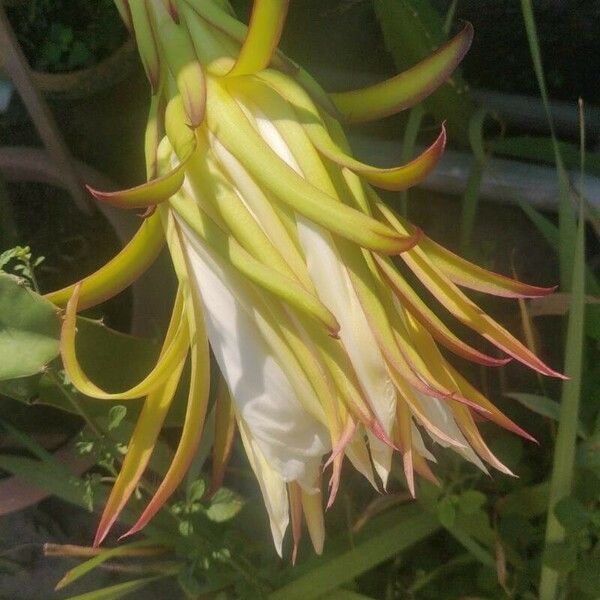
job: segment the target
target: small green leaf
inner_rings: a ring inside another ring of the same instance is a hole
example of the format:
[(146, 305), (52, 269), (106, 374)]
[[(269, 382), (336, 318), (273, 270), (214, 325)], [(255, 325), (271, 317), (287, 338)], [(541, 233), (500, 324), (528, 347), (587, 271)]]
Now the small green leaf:
[(556, 505), (554, 509), (555, 514), (562, 526), (569, 532), (576, 532), (584, 528), (590, 520), (591, 516), (589, 511), (575, 498), (571, 496), (567, 496), (559, 501)]
[(121, 423), (127, 414), (127, 408), (122, 405), (115, 405), (110, 408), (108, 415), (108, 430), (111, 431), (117, 428)]
[(598, 557), (591, 555), (593, 556), (585, 556), (580, 559), (574, 573), (574, 582), (579, 589), (593, 597), (597, 597), (600, 586), (600, 570), (598, 567)]
[(189, 486), (187, 498), (188, 503), (191, 504), (200, 501), (204, 495), (206, 490), (206, 485), (204, 479), (198, 479)]
[(571, 571), (576, 567), (577, 561), (577, 550), (574, 544), (569, 542), (558, 542), (556, 543), (547, 543), (545, 549), (543, 557), (544, 565), (560, 573), (567, 573)]
[(219, 523), (227, 521), (231, 519), (237, 515), (243, 506), (243, 499), (233, 491), (226, 488), (222, 488), (217, 491), (213, 497), (210, 505), (206, 512), (207, 517), (212, 521)]
[(456, 499), (452, 497), (445, 497), (438, 503), (437, 508), (437, 514), (441, 524), (446, 528), (450, 528), (454, 525), (456, 517)]
[(181, 536), (186, 537), (191, 536), (194, 532), (194, 527), (192, 521), (186, 519), (179, 522), (178, 529)]
[(486, 501), (486, 495), (476, 490), (467, 490), (460, 495), (458, 502), (460, 511), (466, 514), (473, 514), (483, 507)]
[(5, 380), (31, 376), (42, 371), (45, 366), (59, 354), (60, 321), (55, 306), (22, 284), (18, 278), (0, 272), (0, 380)]

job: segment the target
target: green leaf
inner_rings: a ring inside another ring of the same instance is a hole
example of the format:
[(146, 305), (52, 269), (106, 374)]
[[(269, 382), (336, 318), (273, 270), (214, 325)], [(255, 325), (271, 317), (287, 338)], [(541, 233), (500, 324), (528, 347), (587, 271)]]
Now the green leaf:
[(0, 469), (22, 478), (34, 485), (45, 490), (70, 503), (89, 509), (89, 499), (82, 481), (72, 475), (67, 476), (60, 470), (52, 467), (49, 463), (18, 456), (0, 455)]
[(71, 597), (66, 600), (117, 600), (133, 592), (143, 588), (150, 583), (160, 578), (165, 577), (165, 575), (158, 575), (129, 581), (89, 592), (79, 595)]
[(206, 482), (202, 479), (198, 479), (191, 483), (187, 491), (187, 502), (190, 504), (200, 501), (204, 495), (206, 490)]
[[(555, 421), (559, 421), (560, 409), (560, 404), (552, 399), (540, 395), (525, 393), (505, 393), (506, 396), (515, 400), (524, 406), (536, 413), (549, 418)], [(588, 438), (585, 429), (579, 420), (577, 428), (577, 435), (583, 439)]]
[(77, 580), (108, 560), (127, 554), (131, 549), (142, 548), (150, 546), (155, 546), (156, 542), (152, 540), (143, 540), (143, 541), (126, 544), (114, 548), (110, 548), (87, 560), (67, 572), (57, 585), (55, 589), (61, 589)]
[(574, 582), (579, 589), (593, 597), (597, 597), (600, 586), (600, 570), (598, 567), (598, 556), (585, 556), (580, 559), (574, 573)]
[(272, 600), (313, 600), (324, 596), (346, 583), (422, 540), (437, 530), (439, 525), (430, 513), (423, 512), (418, 506), (412, 505), (392, 511), (372, 520), (355, 539), (353, 547), (348, 549), (346, 534), (340, 539), (329, 544), (323, 557), (311, 560), (294, 570), (296, 579), (273, 592), (268, 598)]
[(533, 65), (549, 127), (552, 141), (559, 183), (559, 207), (558, 211), (559, 223), (559, 244), (558, 248), (561, 285), (564, 291), (570, 290), (572, 283), (572, 268), (574, 261), (574, 243), (577, 236), (577, 221), (570, 198), (570, 185), (557, 138), (546, 85), (537, 29), (533, 7), (531, 0), (521, 0), (521, 7)]
[(231, 490), (224, 488), (220, 488), (213, 497), (210, 505), (206, 512), (207, 517), (212, 521), (220, 523), (231, 519), (237, 515), (243, 506), (244, 502), (240, 496)]
[(437, 514), (441, 524), (446, 528), (450, 528), (454, 525), (456, 517), (456, 499), (451, 497), (445, 497), (438, 503), (437, 510)]
[[(572, 268), (572, 278), (571, 299), (567, 330), (565, 356), (565, 373), (570, 379), (562, 383), (562, 390), (559, 423), (554, 452), (553, 468), (550, 482), (549, 505), (545, 539), (546, 546), (562, 542), (565, 536), (564, 529), (554, 514), (554, 508), (560, 499), (571, 494), (573, 481), (582, 379), (584, 334), (585, 294), (585, 223), (581, 207)], [(540, 600), (553, 600), (556, 596), (560, 573), (557, 569), (553, 570), (551, 565), (546, 565), (542, 569), (539, 591)]]
[(543, 558), (543, 562), (545, 566), (550, 568), (555, 571), (562, 573), (567, 573), (571, 571), (576, 567), (577, 561), (577, 550), (575, 544), (568, 542), (546, 543)]
[(576, 532), (582, 529), (589, 523), (591, 516), (590, 512), (575, 498), (571, 496), (567, 496), (559, 501), (554, 508), (555, 515), (567, 532)]
[(0, 394), (26, 404), (31, 403), (34, 399), (36, 397), (40, 379), (40, 375), (34, 375), (32, 376), (0, 381)]
[(460, 511), (468, 515), (473, 514), (483, 507), (486, 502), (486, 495), (476, 490), (467, 490), (461, 494), (458, 500), (458, 503)]
[(0, 272), (0, 380), (14, 379), (33, 375), (42, 371), (45, 366), (59, 354), (60, 319), (54, 305), (20, 283), (20, 279)]
[(514, 514), (518, 514), (524, 517), (529, 518), (538, 517), (546, 511), (548, 503), (549, 483), (544, 481), (543, 483), (520, 489), (518, 489), (500, 500), (497, 505), (497, 509), (502, 515)]
[(119, 427), (119, 426), (127, 414), (127, 408), (122, 405), (117, 405), (111, 407), (108, 414), (108, 430), (111, 431)]

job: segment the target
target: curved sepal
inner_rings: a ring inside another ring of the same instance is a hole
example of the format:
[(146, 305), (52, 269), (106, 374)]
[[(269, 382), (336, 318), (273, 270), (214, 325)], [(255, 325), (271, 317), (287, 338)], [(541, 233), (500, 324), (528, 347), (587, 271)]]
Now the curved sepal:
[(234, 445), (236, 428), (235, 412), (231, 395), (222, 376), (220, 376), (216, 394), (215, 405), (214, 439), (212, 451), (212, 465), (210, 485), (205, 497), (210, 499), (222, 485), (224, 480), (225, 472)]
[(93, 546), (96, 547), (100, 545), (121, 513), (127, 502), (135, 490), (149, 462), (164, 420), (173, 400), (185, 362), (183, 359), (175, 368), (165, 383), (148, 395), (131, 437), (119, 474), (114, 484), (102, 514), (96, 533)]
[(65, 307), (72, 296), (76, 285), (80, 286), (79, 291), (78, 310), (83, 310), (94, 306), (116, 295), (133, 283), (154, 261), (162, 249), (165, 240), (160, 217), (156, 214), (147, 218), (129, 243), (112, 259), (97, 271), (75, 284), (44, 295), (52, 303), (60, 307)]
[(212, 98), (208, 105), (207, 119), (209, 128), (221, 142), (257, 180), (282, 201), (307, 218), (341, 236), (352, 240), (364, 247), (388, 254), (394, 254), (404, 242), (392, 229), (366, 215), (338, 202), (308, 182), (280, 159), (252, 126), (233, 98), (217, 82), (209, 82), (209, 94)]
[[(284, 99), (292, 105), (308, 136), (321, 154), (340, 166), (349, 168), (377, 187), (395, 191), (405, 190), (423, 181), (436, 165), (443, 152), (446, 141), (446, 133), (444, 125), (435, 142), (415, 159), (407, 164), (392, 168), (380, 168), (363, 163), (355, 159), (338, 146), (331, 136), (317, 109), (308, 94), (297, 84), (280, 73), (269, 70), (261, 73), (257, 76), (266, 83)], [(241, 81), (239, 85), (253, 85), (252, 80)], [(260, 94), (260, 88), (255, 91)]]
[[(422, 249), (417, 247), (401, 255), (408, 267), (412, 270), (422, 283), (445, 308), (454, 316), (507, 354), (531, 368), (545, 375), (564, 379), (565, 376), (549, 367), (523, 344), (519, 341), (468, 298), (430, 261)], [(396, 228), (399, 233), (409, 233), (393, 212), (384, 203), (380, 202), (375, 205), (390, 224)]]
[(429, 307), (420, 299), (418, 295), (396, 270), (389, 259), (373, 256), (386, 280), (392, 288), (399, 301), (429, 332), (437, 341), (456, 354), (477, 363), (488, 366), (503, 366), (510, 362), (510, 358), (499, 359), (480, 352), (457, 337)]
[(114, 2), (121, 18), (121, 19), (131, 34), (134, 32), (133, 22), (131, 12), (129, 5), (128, 0), (114, 0)]
[(129, 536), (139, 531), (148, 523), (174, 492), (183, 479), (195, 454), (203, 432), (209, 394), (210, 382), (210, 357), (201, 301), (197, 291), (193, 287), (187, 300), (187, 309), (193, 317), (189, 320), (191, 347), (191, 374), (186, 411), (183, 428), (178, 446), (170, 466), (161, 484), (139, 519), (123, 537)]
[(197, 58), (194, 47), (187, 32), (182, 25), (178, 25), (161, 0), (148, 0), (154, 16), (155, 34), (159, 41), (169, 68), (175, 79), (184, 104), (188, 124), (195, 129), (203, 122), (206, 106), (206, 88), (203, 68)]
[(273, 53), (278, 44), (288, 10), (289, 0), (254, 0), (248, 32), (237, 60), (229, 75), (242, 75), (255, 73), (265, 68), (271, 61)]
[(473, 26), (468, 22), (459, 34), (442, 46), (434, 53), (410, 69), (388, 80), (363, 89), (340, 93), (330, 94), (333, 103), (346, 122), (356, 123), (374, 120), (394, 114), (415, 105), (428, 96), (446, 81), (461, 61), (471, 45), (473, 34)]
[(136, 42), (141, 61), (154, 94), (158, 91), (160, 78), (160, 62), (159, 53), (151, 22), (150, 16), (148, 12), (145, 0), (131, 0), (128, 2), (132, 20)]
[(424, 238), (420, 244), (423, 249), (440, 270), (444, 272), (447, 277), (457, 285), (492, 295), (510, 298), (535, 298), (549, 295), (556, 291), (557, 287), (542, 287), (529, 285), (503, 275), (489, 271), (460, 257), (428, 238)]
[(394, 191), (402, 191), (421, 183), (435, 167), (443, 153), (446, 142), (446, 130), (443, 124), (441, 132), (433, 143), (417, 157), (405, 165), (392, 168), (379, 168), (364, 164), (345, 154), (334, 145), (326, 147), (315, 144), (320, 152), (339, 165), (350, 169), (360, 175), (370, 183), (379, 188)]
[(174, 369), (187, 355), (189, 340), (187, 329), (187, 317), (181, 308), (181, 303), (177, 300), (160, 357), (155, 366), (141, 382), (129, 389), (123, 392), (110, 393), (100, 388), (91, 381), (82, 368), (77, 358), (75, 341), (76, 337), (76, 318), (80, 288), (79, 284), (75, 286), (73, 294), (67, 305), (61, 332), (60, 347), (61, 355), (66, 374), (71, 382), (81, 393), (94, 398), (105, 400), (131, 400), (145, 396), (164, 384)]
[(194, 150), (193, 146), (178, 165), (163, 175), (138, 186), (124, 190), (113, 192), (103, 192), (95, 189), (90, 186), (86, 186), (89, 192), (99, 201), (121, 208), (131, 209), (140, 208), (149, 208), (166, 201), (180, 189), (185, 177), (185, 167)]

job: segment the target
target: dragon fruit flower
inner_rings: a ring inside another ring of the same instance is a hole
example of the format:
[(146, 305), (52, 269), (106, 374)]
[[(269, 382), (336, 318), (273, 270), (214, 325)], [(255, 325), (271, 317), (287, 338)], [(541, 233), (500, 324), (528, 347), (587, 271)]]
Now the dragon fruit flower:
[[(47, 295), (55, 304), (66, 307), (61, 342), (62, 359), (70, 380), (84, 395), (107, 400), (145, 399), (119, 474), (102, 515), (95, 542), (100, 545), (134, 491), (146, 467), (188, 359), (191, 365), (187, 409), (179, 445), (164, 480), (128, 535), (141, 530), (175, 491), (191, 462), (203, 432), (208, 403), (210, 346), (222, 375), (214, 411), (213, 489), (221, 483), (236, 426), (262, 492), (278, 554), (290, 520), (295, 557), (304, 519), (316, 552), (321, 552), (324, 540), (323, 506), (334, 503), (345, 458), (377, 488), (386, 488), (394, 452), (400, 454), (409, 491), (415, 494), (415, 474), (436, 482), (429, 465), (434, 444), (448, 447), (485, 471), (487, 465), (511, 474), (486, 445), (475, 423), (482, 417), (531, 440), (448, 362), (439, 347), (491, 368), (514, 359), (543, 374), (561, 377), (471, 301), (461, 288), (512, 298), (544, 296), (554, 290), (530, 286), (485, 270), (454, 255), (397, 214), (380, 199), (374, 189), (404, 190), (421, 182), (435, 166), (447, 141), (444, 126), (429, 148), (407, 164), (392, 168), (373, 167), (352, 157), (340, 123), (358, 123), (381, 118), (415, 105), (447, 80), (470, 46), (473, 31), (469, 24), (430, 57), (396, 77), (364, 89), (328, 95), (307, 73), (277, 49), (288, 6), (286, 0), (255, 0), (249, 27), (235, 19), (226, 0), (117, 0), (117, 5), (136, 42), (153, 92), (145, 136), (147, 183), (119, 192), (90, 191), (100, 202), (147, 211), (138, 233), (111, 262), (76, 284)], [(75, 314), (122, 291), (152, 263), (166, 241), (179, 283), (172, 316), (157, 364), (139, 384), (121, 393), (108, 393), (89, 381), (75, 354)], [(455, 335), (412, 287), (406, 274), (416, 277), (442, 308), (503, 352), (507, 357), (498, 359), (472, 347)]]

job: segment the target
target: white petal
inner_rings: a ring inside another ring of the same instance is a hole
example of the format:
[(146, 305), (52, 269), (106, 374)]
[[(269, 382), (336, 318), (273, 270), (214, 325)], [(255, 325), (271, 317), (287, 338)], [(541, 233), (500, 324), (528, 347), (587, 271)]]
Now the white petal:
[(436, 457), (426, 448), (419, 430), (413, 422), (411, 425), (412, 443), (414, 448), (417, 453), (427, 460), (433, 462), (437, 462)]
[(207, 332), (213, 352), (242, 417), (266, 459), (285, 481), (296, 481), (309, 488), (313, 485), (319, 470), (322, 456), (329, 448), (329, 438), (325, 428), (304, 410), (284, 372), (265, 342), (255, 322), (244, 308), (240, 298), (244, 295), (243, 286), (239, 284), (238, 275), (222, 263), (184, 224), (180, 222), (184, 235), (184, 244), (205, 309)]
[[(330, 234), (319, 226), (297, 214), (297, 221), (299, 237), (307, 261), (308, 269), (320, 299), (334, 315), (340, 325), (339, 335), (353, 366), (364, 393), (387, 434), (390, 435), (395, 418), (396, 391), (387, 371), (385, 363), (350, 280)], [(300, 174), (300, 169), (287, 145), (271, 121), (259, 113), (254, 114), (259, 132), (274, 151)], [(369, 439), (374, 465), (385, 487), (391, 466), (392, 449), (369, 433)]]
[[(427, 414), (432, 423), (447, 435), (465, 446), (464, 448), (456, 447), (452, 448), (466, 459), (474, 464), (484, 472), (488, 473), (486, 468), (478, 456), (473, 450), (457, 425), (449, 408), (441, 401), (435, 398), (418, 393), (423, 409)], [(438, 437), (434, 434), (428, 431), (428, 433), (432, 439), (444, 447), (449, 447), (448, 443)]]
[(289, 523), (289, 504), (286, 484), (279, 474), (270, 466), (249, 431), (248, 426), (244, 419), (238, 417), (238, 425), (242, 441), (250, 464), (258, 481), (269, 518), (272, 535), (276, 550), (280, 557), (282, 556), (282, 542)]

